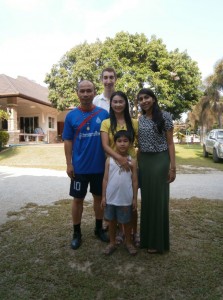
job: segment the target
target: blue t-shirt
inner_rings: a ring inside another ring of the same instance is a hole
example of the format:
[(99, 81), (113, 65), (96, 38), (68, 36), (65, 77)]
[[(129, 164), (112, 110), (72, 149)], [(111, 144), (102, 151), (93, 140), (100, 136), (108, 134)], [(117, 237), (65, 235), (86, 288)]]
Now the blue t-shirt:
[(79, 107), (74, 109), (67, 114), (65, 121), (64, 128), (62, 136), (63, 140), (73, 140), (72, 159), (72, 164), (73, 164), (75, 173), (80, 174), (88, 174), (103, 173), (105, 165), (105, 154), (102, 146), (100, 134), (100, 130), (101, 124), (103, 120), (108, 118), (109, 116), (108, 112), (105, 110), (96, 106), (92, 111), (82, 111)]

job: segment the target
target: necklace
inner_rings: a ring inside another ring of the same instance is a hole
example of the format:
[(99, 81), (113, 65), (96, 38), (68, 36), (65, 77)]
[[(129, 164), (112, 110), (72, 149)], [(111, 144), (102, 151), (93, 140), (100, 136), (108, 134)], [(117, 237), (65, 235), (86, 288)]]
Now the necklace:
[(125, 129), (124, 128), (126, 124), (125, 119), (117, 119), (117, 124), (121, 129)]
[[(83, 111), (83, 110), (80, 105), (79, 108), (82, 113), (83, 118), (83, 122), (88, 119), (88, 121), (86, 123), (86, 130), (89, 131), (90, 129), (90, 121), (92, 118), (93, 112), (95, 107), (94, 104), (91, 111)], [(86, 117), (85, 118), (85, 113), (88, 113), (91, 112), (90, 115), (89, 115)]]
[[(120, 165), (118, 163), (115, 159), (113, 159), (116, 164), (119, 168), (119, 175), (123, 172), (126, 170)], [(130, 166), (131, 162), (131, 157), (129, 156), (127, 156), (128, 163)]]
[(124, 171), (121, 165), (118, 164), (116, 160), (114, 160), (116, 164), (119, 168), (119, 175)]
[(119, 127), (123, 130), (125, 127), (126, 123), (124, 122), (125, 123), (121, 122), (122, 123), (118, 122)]

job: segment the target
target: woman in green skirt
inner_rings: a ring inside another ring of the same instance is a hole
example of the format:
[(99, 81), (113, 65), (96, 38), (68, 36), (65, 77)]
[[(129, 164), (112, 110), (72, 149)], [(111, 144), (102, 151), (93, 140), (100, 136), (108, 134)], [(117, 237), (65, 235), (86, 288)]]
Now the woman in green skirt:
[(161, 111), (156, 97), (154, 93), (151, 89), (144, 88), (139, 91), (137, 96), (138, 102), (142, 110), (142, 114), (139, 118), (138, 140), (139, 148), (139, 174), (141, 189), (141, 209), (140, 232), (141, 248), (146, 248), (149, 253), (163, 253), (169, 250), (169, 183), (173, 182), (176, 176), (175, 153), (175, 149), (173, 139), (173, 124), (171, 115), (165, 111)]

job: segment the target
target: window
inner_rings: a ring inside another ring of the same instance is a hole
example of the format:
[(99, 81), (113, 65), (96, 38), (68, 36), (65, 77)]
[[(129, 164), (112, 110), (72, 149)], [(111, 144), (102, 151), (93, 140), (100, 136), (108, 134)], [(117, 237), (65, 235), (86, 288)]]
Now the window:
[(48, 121), (49, 119), (48, 123), (48, 127), (53, 129), (54, 128), (55, 118), (49, 117)]
[(39, 122), (38, 117), (20, 117), (20, 129), (23, 130), (24, 133), (30, 133), (30, 134), (34, 133), (34, 129), (38, 127), (39, 127)]
[(8, 121), (4, 119), (4, 120), (1, 121), (0, 119), (0, 129), (4, 130), (8, 130)]

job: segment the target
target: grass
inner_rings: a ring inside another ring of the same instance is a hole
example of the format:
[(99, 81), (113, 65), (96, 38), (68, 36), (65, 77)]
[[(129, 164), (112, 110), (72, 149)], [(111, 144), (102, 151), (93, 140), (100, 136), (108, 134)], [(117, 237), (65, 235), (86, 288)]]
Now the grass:
[(35, 145), (25, 146), (14, 147), (6, 148), (4, 151), (0, 152), (0, 165), (5, 166), (22, 167), (43, 168), (59, 170), (65, 170), (65, 162), (64, 149), (62, 144), (56, 144), (55, 146), (51, 146), (45, 145), (39, 146)]
[(106, 245), (95, 238), (93, 234), (94, 222), (92, 217), (93, 211), (91, 203), (85, 203), (82, 226), (83, 236), (83, 244), (79, 250), (74, 251), (69, 248), (72, 227), (70, 217), (70, 200), (61, 200), (53, 206), (40, 206), (29, 204), (16, 214), (16, 219), (1, 226), (1, 248), (0, 253), (1, 265), (0, 294), (2, 299), (78, 299), (83, 300), (98, 299), (188, 299), (222, 299), (223, 294), (222, 281), (222, 249), (223, 245), (222, 234), (222, 224), (223, 202), (219, 201), (207, 201), (194, 198), (188, 201), (171, 200), (170, 209), (171, 231), (171, 251), (164, 255), (148, 255), (145, 250), (140, 249), (136, 257), (130, 257), (122, 245), (111, 257), (106, 257), (101, 253)]
[[(25, 167), (47, 168), (49, 169), (64, 170), (66, 166), (65, 165), (64, 149), (62, 144), (58, 144), (55, 146), (49, 146), (45, 145), (41, 146), (31, 145), (33, 146), (11, 147), (6, 149), (0, 153), (0, 165), (4, 166)], [(189, 165), (194, 167), (192, 169), (196, 168), (196, 172), (205, 172), (205, 170), (213, 169), (223, 171), (223, 161), (220, 163), (214, 163), (212, 157), (204, 158), (202, 153), (202, 146), (195, 144), (181, 144), (183, 145), (176, 144), (176, 159), (177, 163), (178, 171), (185, 172), (185, 168), (184, 167)], [(188, 172), (192, 172), (194, 170), (187, 170)], [(202, 170), (198, 170), (199, 167)]]
[[(195, 144), (184, 144), (180, 145), (178, 143), (175, 147), (176, 153), (176, 159), (178, 170), (184, 171), (185, 167), (186, 166), (190, 166), (197, 171), (202, 172), (208, 171), (211, 169), (220, 170), (218, 171), (223, 171), (223, 160), (219, 163), (214, 163), (212, 156), (210, 156), (207, 158), (203, 157), (203, 149), (201, 145)], [(197, 169), (200, 168), (200, 170)]]
[[(72, 236), (71, 207), (70, 200), (63, 199), (50, 206), (40, 206), (30, 203), (19, 211), (9, 213), (12, 218), (6, 223), (0, 226), (0, 300), (48, 299), (111, 300), (151, 300), (167, 300), (172, 299), (185, 300), (217, 300), (223, 299), (223, 289), (222, 285), (223, 271), (223, 259), (222, 255), (223, 241), (222, 237), (223, 213), (223, 201), (218, 201), (192, 198), (188, 200), (180, 200), (170, 199), (170, 227), (171, 251), (164, 255), (148, 255), (144, 249), (140, 249), (136, 257), (130, 257), (122, 245), (111, 257), (106, 257), (101, 253), (104, 248), (105, 244), (96, 239), (93, 234), (94, 222), (92, 202), (85, 202), (82, 223), (83, 243), (80, 249), (76, 251), (70, 250), (70, 240)], [(0, 165), (23, 167), (39, 167), (65, 170), (63, 147), (24, 147), (5, 149), (0, 154)], [(176, 145), (178, 172), (182, 172), (183, 166), (192, 165), (193, 170), (205, 170), (209, 168), (223, 170), (223, 163), (215, 164), (211, 158), (202, 158), (202, 148), (197, 145)]]

